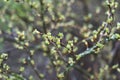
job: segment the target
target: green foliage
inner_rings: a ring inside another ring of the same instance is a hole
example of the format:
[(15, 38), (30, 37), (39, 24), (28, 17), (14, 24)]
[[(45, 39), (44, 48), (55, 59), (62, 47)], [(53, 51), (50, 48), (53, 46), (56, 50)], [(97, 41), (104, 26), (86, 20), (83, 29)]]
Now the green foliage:
[[(61, 1), (57, 0), (7, 0), (3, 1), (0, 1), (0, 17), (1, 15), (0, 24), (0, 34), (2, 38), (0, 36), (0, 50), (5, 48), (3, 47), (4, 43), (3, 42), (8, 40), (8, 41), (14, 48), (18, 50), (23, 51), (27, 57), (23, 57), (19, 59), (18, 63), (20, 63), (19, 69), (15, 72), (10, 68), (13, 68), (6, 63), (9, 58), (9, 51), (7, 51), (8, 53), (2, 53), (5, 51), (0, 51), (0, 79), (11, 80), (24, 80), (28, 79), (30, 80), (34, 80), (35, 76), (37, 76), (37, 79), (41, 80), (45, 80), (46, 76), (53, 74), (54, 74), (55, 79), (60, 80), (68, 80), (67, 75), (71, 71), (75, 69), (76, 69), (81, 72), (86, 73), (82, 76), (90, 76), (85, 80), (89, 79), (91, 80), (96, 79), (96, 75), (97, 76), (97, 80), (103, 80), (104, 78), (108, 79), (112, 78), (113, 80), (113, 76), (111, 76), (110, 72), (107, 73), (110, 69), (116, 69), (120, 73), (120, 69), (117, 63), (112, 68), (107, 65), (109, 64), (106, 64), (102, 63), (102, 59), (101, 58), (101, 63), (106, 67), (102, 68), (104, 67), (99, 68), (98, 72), (89, 73), (89, 70), (81, 69), (79, 65), (83, 63), (79, 62), (85, 57), (89, 55), (100, 55), (101, 52), (105, 47), (107, 45), (112, 41), (116, 40), (120, 41), (120, 34), (115, 32), (120, 29), (120, 24), (119, 22), (115, 23), (115, 16), (116, 10), (119, 5), (117, 4), (119, 3), (114, 0), (109, 0), (103, 1), (103, 2), (107, 8), (106, 9), (106, 18), (102, 23), (101, 25), (95, 27), (98, 27), (94, 29), (93, 24), (89, 24), (89, 22), (94, 16), (94, 14), (90, 13), (85, 14), (83, 17), (84, 22), (83, 27), (73, 27), (79, 25), (76, 20), (78, 16), (79, 15), (72, 11), (72, 4), (75, 4), (75, 0), (65, 0)], [(34, 73), (34, 75), (32, 75), (26, 76), (25, 73), (27, 69), (26, 66), (30, 66)], [(46, 73), (43, 72), (38, 69), (37, 66), (39, 63), (41, 66), (41, 63), (44, 64), (44, 69), (48, 70), (47, 71)], [(100, 7), (98, 6), (95, 13), (100, 15)], [(37, 62), (37, 56), (35, 56), (39, 50), (39, 55), (40, 57)], [(81, 47), (80, 49), (81, 44), (83, 49), (85, 47), (85, 51), (80, 51)], [(90, 3), (85, 0), (85, 4)], [(41, 61), (46, 61), (46, 63), (45, 64)], [(106, 74), (107, 78), (104, 75)], [(49, 59), (49, 61), (46, 60)], [(78, 34), (77, 32), (78, 29)]]

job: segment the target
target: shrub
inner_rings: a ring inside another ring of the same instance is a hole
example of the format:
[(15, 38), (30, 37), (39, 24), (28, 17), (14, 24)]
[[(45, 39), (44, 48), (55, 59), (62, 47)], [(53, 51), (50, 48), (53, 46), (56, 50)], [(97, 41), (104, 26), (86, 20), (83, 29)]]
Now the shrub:
[[(113, 46), (110, 44), (114, 41), (116, 42), (120, 40), (120, 34), (115, 31), (120, 31), (120, 23), (116, 19), (115, 15), (117, 15), (117, 8), (119, 3), (114, 0), (110, 0), (102, 1), (102, 5), (96, 7), (95, 13), (90, 12), (89, 9), (90, 2), (86, 0), (77, 1), (73, 0), (62, 0), (64, 1), (56, 0), (34, 0), (36, 1), (30, 0), (7, 0), (3, 1), (0, 1), (0, 10), (1, 14), (0, 27), (1, 28), (0, 33), (0, 50), (1, 48), (0, 55), (0, 79), (5, 80), (27, 80), (25, 79), (32, 80), (90, 80), (107, 80), (112, 79), (116, 80), (119, 76), (116, 74), (111, 74), (110, 71), (115, 68), (120, 73), (119, 63), (109, 66), (109, 64), (112, 59), (112, 55), (110, 53), (108, 45)], [(81, 4), (79, 8), (83, 7), (83, 12), (79, 13), (76, 6), (77, 2)], [(102, 11), (106, 10), (105, 15), (102, 15)], [(95, 8), (93, 5), (92, 8), (93, 10)], [(102, 6), (105, 9), (101, 10)], [(82, 15), (82, 19), (80, 18)], [(95, 1), (98, 2), (100, 1)]]

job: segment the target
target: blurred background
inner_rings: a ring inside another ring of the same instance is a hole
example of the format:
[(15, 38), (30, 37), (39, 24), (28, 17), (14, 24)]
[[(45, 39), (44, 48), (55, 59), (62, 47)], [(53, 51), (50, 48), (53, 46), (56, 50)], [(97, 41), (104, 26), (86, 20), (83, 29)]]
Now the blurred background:
[[(105, 0), (39, 0), (4, 0), (0, 0), (0, 54), (8, 53), (8, 59), (3, 62), (7, 64), (10, 68), (9, 72), (3, 73), (5, 72), (0, 72), (0, 75), (4, 74), (6, 76), (10, 76), (8, 77), (12, 80), (18, 79), (19, 80), (120, 80), (120, 41), (116, 40), (112, 41), (105, 45), (103, 49), (98, 53), (100, 54), (91, 54), (84, 57), (79, 60), (76, 64), (76, 66), (65, 72), (64, 78), (59, 79), (57, 78), (57, 74), (65, 71), (68, 67), (68, 65), (64, 62), (59, 63), (61, 64), (55, 65), (54, 65), (58, 59), (57, 60), (58, 55), (56, 54), (52, 54), (53, 52), (52, 51), (54, 47), (54, 45), (45, 45), (43, 39), (41, 35), (42, 33), (51, 32), (52, 36), (57, 36), (60, 32), (64, 34), (64, 37), (62, 41), (66, 44), (67, 41), (76, 38), (78, 39), (77, 43), (75, 44), (76, 52), (73, 53), (77, 54), (82, 52), (86, 50), (86, 49), (85, 45), (78, 43), (84, 39), (86, 39), (90, 36), (93, 31), (98, 29), (106, 19), (106, 14), (105, 14), (108, 8), (105, 2)], [(120, 4), (118, 7), (114, 15), (115, 16), (115, 20), (112, 27), (116, 27), (116, 23), (120, 21)], [(67, 54), (69, 52), (65, 52), (64, 49), (60, 49), (61, 53), (65, 54), (66, 55), (61, 56), (66, 58), (70, 57), (73, 57), (73, 54)], [(14, 79), (12, 79), (11, 76), (20, 76)], [(117, 30), (116, 33), (120, 33), (120, 30)], [(120, 0), (116, 0), (119, 4)], [(92, 43), (88, 45), (92, 47)], [(29, 64), (29, 61), (34, 64)], [(0, 69), (3, 69), (1, 64)], [(21, 74), (22, 78), (18, 78), (20, 77)], [(44, 25), (46, 29), (43, 28)], [(113, 68), (111, 67), (115, 67), (115, 69)], [(47, 48), (50, 47), (50, 49)], [(62, 77), (62, 75), (59, 76)], [(33, 55), (30, 54), (35, 54)]]

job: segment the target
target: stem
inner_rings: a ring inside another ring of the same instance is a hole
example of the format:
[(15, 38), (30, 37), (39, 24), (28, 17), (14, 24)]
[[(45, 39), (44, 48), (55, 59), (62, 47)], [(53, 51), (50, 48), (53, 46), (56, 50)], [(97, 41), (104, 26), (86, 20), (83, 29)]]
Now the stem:
[(44, 10), (45, 7), (43, 1), (44, 0), (39, 0), (40, 2), (40, 6), (41, 14), (42, 24), (44, 33), (46, 34), (47, 32), (45, 21), (45, 17), (44, 19), (45, 13), (45, 8)]

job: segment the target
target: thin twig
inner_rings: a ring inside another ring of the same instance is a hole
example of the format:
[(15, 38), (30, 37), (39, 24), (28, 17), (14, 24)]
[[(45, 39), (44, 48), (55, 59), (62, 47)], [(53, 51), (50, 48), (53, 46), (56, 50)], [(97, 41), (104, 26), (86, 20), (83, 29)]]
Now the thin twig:
[(46, 25), (44, 15), (45, 17), (45, 6), (43, 0), (39, 0), (40, 2), (41, 15), (41, 17), (42, 21), (41, 19), (43, 28), (44, 33), (47, 33)]

